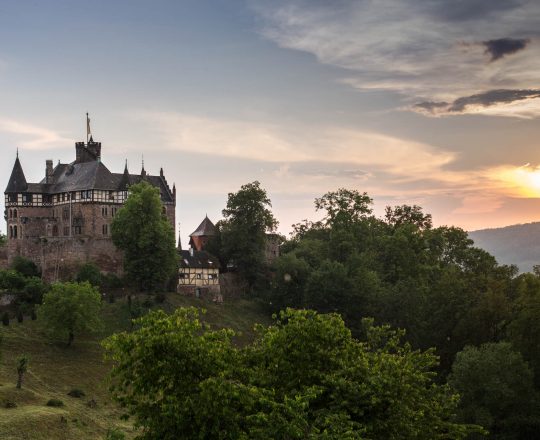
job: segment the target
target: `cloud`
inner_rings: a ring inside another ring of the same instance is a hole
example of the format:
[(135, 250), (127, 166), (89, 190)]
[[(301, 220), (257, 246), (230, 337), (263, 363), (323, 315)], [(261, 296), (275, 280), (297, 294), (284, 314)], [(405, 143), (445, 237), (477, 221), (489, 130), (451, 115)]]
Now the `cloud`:
[(513, 54), (519, 51), (524, 49), (530, 43), (530, 39), (522, 39), (502, 38), (500, 39), (490, 40), (482, 42), (486, 49), (485, 52), (491, 55), (491, 62), (495, 61), (507, 55)]
[[(478, 94), (458, 98), (451, 102), (442, 102), (426, 101), (413, 105), (412, 110), (432, 116), (434, 116), (469, 113), (482, 113), (483, 110), (490, 107), (498, 107), (516, 103), (520, 101), (534, 101), (536, 107), (540, 113), (540, 106), (537, 101), (540, 97), (540, 89), (520, 90), (509, 90), (503, 89), (501, 90), (492, 90)], [(526, 116), (519, 114), (520, 118)], [(509, 112), (504, 112), (505, 115)]]
[(7, 118), (0, 118), (0, 133), (13, 135), (14, 140), (19, 146), (33, 150), (57, 148), (62, 148), (73, 144), (73, 140), (65, 137), (54, 131), (46, 128), (36, 126), (32, 124)]
[[(319, 2), (312, 3), (301, 0), (266, 2), (260, 0), (251, 3), (261, 19), (261, 34), (281, 47), (311, 53), (321, 63), (342, 68), (342, 77), (338, 80), (360, 90), (381, 90), (398, 92), (406, 102), (452, 102), (463, 96), (470, 96), (498, 89), (533, 89), (537, 87), (540, 68), (540, 45), (533, 43), (540, 38), (538, 23), (540, 3), (535, 0), (509, 1), (497, 0), (493, 1), (477, 0), (453, 2), (450, 8), (446, 0), (387, 0), (383, 2), (359, 1)], [(493, 39), (493, 29), (507, 38)], [(493, 62), (485, 63), (486, 50), (490, 56)]]

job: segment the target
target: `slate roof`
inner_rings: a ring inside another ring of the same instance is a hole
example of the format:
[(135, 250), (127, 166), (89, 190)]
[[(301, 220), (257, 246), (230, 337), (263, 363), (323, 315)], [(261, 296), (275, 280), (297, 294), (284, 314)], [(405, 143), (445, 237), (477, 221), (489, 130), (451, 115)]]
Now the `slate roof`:
[(220, 268), (220, 264), (218, 259), (206, 251), (201, 251), (193, 250), (193, 257), (190, 250), (179, 250), (180, 260), (180, 268)]
[[(17, 157), (5, 193), (26, 192), (52, 194), (92, 189), (103, 190), (126, 190), (128, 186), (144, 180), (142, 175), (128, 174), (127, 165), (123, 173), (111, 173), (107, 167), (99, 159), (82, 162), (74, 162), (70, 164), (57, 164), (48, 183), (45, 178), (40, 183), (27, 183), (18, 156)], [(162, 171), (159, 176), (144, 175), (145, 180), (160, 190), (162, 201), (167, 202), (174, 202), (174, 196), (169, 187)]]
[(27, 182), (21, 165), (17, 154), (16, 159), (5, 193), (12, 193), (23, 192), (27, 190)]
[(205, 218), (197, 228), (191, 235), (190, 233), (190, 237), (197, 236), (211, 236), (215, 235), (215, 226), (206, 215)]

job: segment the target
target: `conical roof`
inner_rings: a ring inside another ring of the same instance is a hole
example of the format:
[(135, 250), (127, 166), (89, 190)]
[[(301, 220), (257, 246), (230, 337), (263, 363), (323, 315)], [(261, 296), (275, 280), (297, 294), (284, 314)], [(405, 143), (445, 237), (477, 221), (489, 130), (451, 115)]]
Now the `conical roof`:
[(213, 223), (211, 222), (207, 216), (205, 216), (205, 218), (198, 227), (191, 235), (190, 233), (190, 237), (197, 236), (211, 236), (215, 235), (215, 227)]
[(28, 185), (21, 165), (17, 154), (15, 163), (7, 186), (5, 193), (12, 193), (23, 192), (27, 190)]
[(126, 160), (125, 168), (121, 179), (119, 185), (119, 190), (123, 190), (126, 191), (130, 185), (131, 184), (130, 179), (130, 177), (127, 165), (127, 161)]

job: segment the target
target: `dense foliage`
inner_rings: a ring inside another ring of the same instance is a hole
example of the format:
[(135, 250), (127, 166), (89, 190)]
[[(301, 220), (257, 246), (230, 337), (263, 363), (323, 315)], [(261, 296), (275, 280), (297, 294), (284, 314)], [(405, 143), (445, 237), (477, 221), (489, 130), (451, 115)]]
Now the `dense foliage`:
[(56, 283), (52, 285), (50, 291), (44, 295), (42, 305), (38, 306), (37, 313), (39, 320), (52, 337), (66, 338), (69, 347), (72, 343), (75, 336), (83, 332), (94, 332), (100, 330), (102, 326), (100, 313), (101, 307), (101, 296), (97, 289), (87, 282), (81, 283), (71, 283)]
[(365, 342), (354, 339), (339, 315), (288, 310), (280, 314), (274, 325), (267, 328), (259, 326), (257, 340), (242, 349), (232, 345), (233, 332), (229, 330), (211, 330), (200, 322), (196, 309), (179, 309), (170, 317), (162, 312), (154, 312), (138, 320), (140, 328), (133, 332), (114, 335), (104, 342), (110, 358), (114, 361), (112, 390), (117, 400), (134, 416), (137, 425), (144, 428), (139, 438), (163, 440), (181, 438), (249, 439), (462, 439), (472, 428), (453, 421), (457, 398), (448, 388), (434, 383), (432, 370), (437, 358), (430, 352), (415, 351), (400, 341), (402, 334), (385, 327), (373, 327), (370, 321), (365, 321)]
[(271, 203), (265, 190), (260, 187), (260, 182), (256, 181), (251, 183), (243, 185), (237, 193), (229, 193), (226, 207), (222, 212), (224, 219), (219, 222), (219, 234), (216, 238), (219, 242), (218, 254), (225, 264), (233, 265), (252, 288), (261, 278), (265, 267), (264, 253), (266, 242), (266, 233), (274, 231), (278, 223), (270, 209)]
[(115, 245), (124, 252), (124, 263), (127, 276), (136, 284), (139, 289), (148, 291), (164, 288), (177, 269), (177, 258), (174, 233), (173, 227), (163, 213), (163, 208), (160, 197), (159, 190), (148, 183), (144, 181), (129, 188), (129, 196), (125, 204), (118, 212), (112, 221), (112, 238)]

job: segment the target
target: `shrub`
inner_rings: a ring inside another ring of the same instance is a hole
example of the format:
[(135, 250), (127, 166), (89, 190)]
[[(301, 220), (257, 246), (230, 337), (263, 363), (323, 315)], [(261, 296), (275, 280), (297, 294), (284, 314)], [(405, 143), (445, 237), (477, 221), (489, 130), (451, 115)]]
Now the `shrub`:
[(85, 394), (82, 390), (78, 389), (74, 388), (76, 389), (73, 389), (69, 392), (67, 394), (72, 397), (78, 398), (86, 396), (85, 395)]
[(34, 309), (32, 309), (31, 314), (31, 320), (35, 320), (37, 319), (37, 315)]
[(155, 303), (157, 304), (161, 304), (165, 301), (166, 297), (167, 296), (163, 293), (157, 293), (154, 298)]
[(116, 289), (123, 287), (124, 284), (122, 279), (115, 274), (113, 273), (108, 273), (106, 274), (102, 274), (101, 277), (101, 285), (103, 288)]
[(38, 268), (34, 262), (26, 258), (20, 256), (16, 256), (13, 260), (11, 267), (12, 269), (25, 277), (40, 277), (41, 274)]
[(18, 294), (20, 301), (31, 304), (41, 304), (43, 296), (47, 291), (48, 287), (40, 278), (33, 277), (27, 279), (25, 285)]
[(51, 399), (47, 401), (46, 406), (53, 407), (60, 407), (64, 406), (64, 402), (58, 399)]
[(17, 314), (17, 321), (20, 323), (22, 323), (24, 319), (24, 317), (22, 311), (19, 310)]
[(2, 316), (2, 322), (4, 326), (9, 326), (10, 319), (9, 316), (8, 312), (5, 312)]
[(79, 270), (76, 276), (76, 282), (83, 282), (87, 281), (94, 286), (98, 286), (101, 284), (102, 276), (99, 269), (95, 264), (91, 263), (87, 263), (82, 265)]
[(149, 296), (142, 302), (143, 307), (147, 308), (151, 308), (153, 306), (153, 302), (151, 297)]
[(115, 428), (109, 428), (106, 434), (105, 440), (124, 440), (125, 438), (125, 434), (121, 431)]
[(3, 289), (11, 293), (17, 293), (23, 290), (25, 286), (27, 281), (25, 277), (17, 271), (13, 270), (2, 270), (0, 273), (0, 289)]

